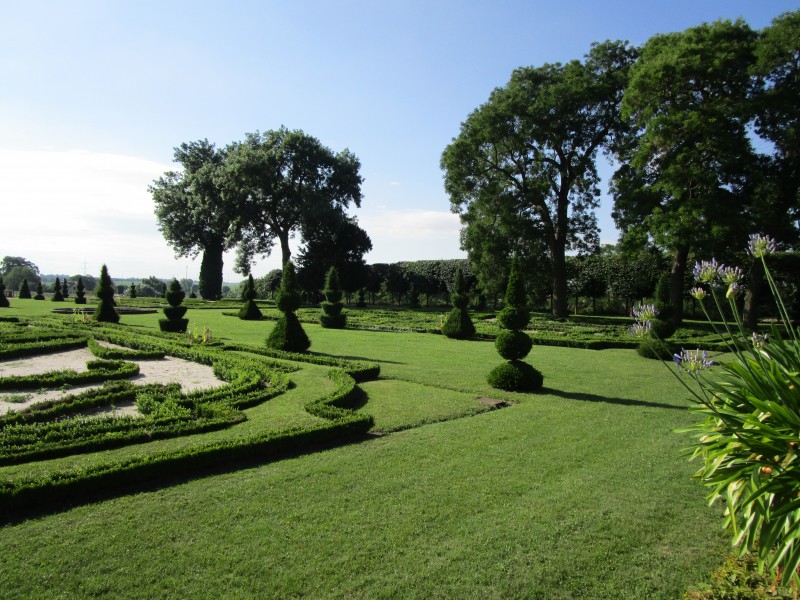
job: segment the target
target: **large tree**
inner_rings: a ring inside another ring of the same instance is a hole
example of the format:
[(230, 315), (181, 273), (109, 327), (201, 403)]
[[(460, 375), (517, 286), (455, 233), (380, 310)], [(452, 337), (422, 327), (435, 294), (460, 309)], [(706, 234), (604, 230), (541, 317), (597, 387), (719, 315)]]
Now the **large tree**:
[(156, 206), (155, 211), (161, 231), (178, 256), (194, 257), (202, 253), (199, 287), (201, 295), (207, 299), (220, 299), (222, 292), (223, 253), (233, 247), (240, 239), (241, 232), (240, 209), (235, 196), (223, 194), (220, 184), (220, 173), (225, 160), (225, 153), (206, 140), (182, 144), (174, 150), (174, 160), (182, 166), (182, 172), (171, 171), (156, 180), (149, 188)]
[(322, 145), (319, 140), (299, 130), (282, 129), (247, 134), (244, 142), (232, 144), (228, 149), (224, 177), (226, 197), (235, 198), (240, 209), (239, 218), (244, 225), (237, 266), (240, 271), (247, 271), (254, 256), (269, 254), (277, 237), (281, 250), (283, 265), (291, 258), (289, 239), (309, 223), (320, 222), (328, 213), (346, 208), (352, 203), (360, 207), (362, 181), (359, 160), (347, 149), (337, 153)]
[[(568, 296), (565, 254), (568, 249), (597, 244), (597, 228), (594, 210), (599, 202), (598, 177), (595, 164), (597, 153), (614, 139), (620, 127), (619, 107), (629, 68), (635, 57), (635, 51), (621, 41), (593, 45), (583, 61), (523, 68), (514, 71), (508, 84), (493, 91), (488, 101), (472, 113), (462, 125), (459, 136), (445, 149), (441, 162), (445, 175), (445, 188), (450, 196), (453, 210), (463, 215), (478, 212), (490, 215), (500, 214), (531, 222), (530, 234), (540, 236), (546, 245), (551, 263), (553, 314), (558, 317), (568, 316)], [(468, 216), (463, 222), (470, 227)], [(488, 228), (485, 235), (494, 235)]]
[(670, 280), (670, 298), (675, 324), (682, 322), (683, 282), (690, 252), (717, 253), (731, 247), (737, 237), (742, 238), (745, 228), (743, 222), (746, 174), (754, 156), (748, 134), (748, 99), (753, 86), (747, 67), (752, 63), (755, 34), (743, 21), (719, 21), (675, 33), (654, 36), (647, 41), (635, 66), (631, 69), (630, 80), (623, 99), (623, 114), (633, 126), (635, 133), (615, 148), (622, 167), (615, 173), (612, 189), (615, 199), (614, 216), (623, 236), (641, 243), (649, 239), (673, 254)]
[[(758, 84), (753, 97), (754, 122), (757, 135), (768, 143), (758, 145), (762, 152), (751, 172), (751, 188), (748, 214), (752, 223), (752, 232), (766, 234), (774, 239), (785, 249), (796, 249), (800, 236), (800, 119), (800, 11), (782, 14), (763, 30), (756, 44), (754, 72)], [(754, 328), (757, 323), (758, 309), (763, 283), (763, 263), (759, 260), (752, 260), (745, 303), (744, 318), (747, 325)]]

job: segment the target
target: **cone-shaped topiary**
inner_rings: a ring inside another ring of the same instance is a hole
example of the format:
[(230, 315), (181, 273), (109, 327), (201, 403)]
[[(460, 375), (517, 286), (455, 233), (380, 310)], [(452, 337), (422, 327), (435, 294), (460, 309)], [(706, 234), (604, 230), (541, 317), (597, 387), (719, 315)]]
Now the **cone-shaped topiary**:
[(252, 274), (250, 274), (243, 287), (242, 296), (244, 303), (238, 314), (238, 317), (243, 320), (259, 320), (263, 318), (263, 316), (255, 301), (256, 293), (255, 285), (253, 279)]
[(514, 257), (511, 264), (511, 269), (505, 298), (506, 306), (498, 315), (498, 322), (502, 330), (497, 336), (495, 345), (500, 355), (509, 361), (494, 368), (487, 377), (488, 383), (493, 387), (509, 391), (532, 391), (541, 387), (543, 383), (543, 375), (530, 365), (521, 361), (529, 352), (532, 346), (532, 339), (521, 330), (527, 325), (530, 315), (526, 302), (524, 283), (520, 272), (518, 258)]
[(448, 315), (442, 326), (442, 333), (449, 338), (460, 339), (468, 339), (473, 337), (475, 333), (475, 328), (467, 309), (468, 303), (467, 291), (465, 282), (461, 268), (459, 266), (456, 271), (454, 283), (454, 292), (451, 299), (454, 307)]
[(62, 295), (61, 284), (60, 280), (57, 276), (54, 285), (53, 295), (50, 301), (59, 302), (64, 302), (64, 296)]
[(100, 301), (94, 313), (93, 317), (95, 321), (116, 323), (119, 322), (120, 317), (115, 308), (116, 304), (114, 300), (114, 285), (108, 273), (107, 265), (103, 264), (101, 269), (100, 278), (95, 291), (95, 295)]
[(45, 300), (44, 296), (42, 286), (40, 281), (37, 285), (36, 295), (34, 297), (35, 300)]
[(31, 294), (27, 279), (23, 279), (18, 295), (19, 298), (24, 299), (29, 299), (32, 297)]
[(177, 279), (174, 278), (165, 292), (165, 297), (169, 305), (162, 310), (167, 318), (159, 320), (160, 331), (182, 333), (186, 331), (189, 319), (183, 317), (189, 308), (181, 305), (185, 297), (185, 293)]
[(0, 277), (0, 307), (9, 307), (10, 303), (8, 299), (5, 295), (5, 291), (6, 287), (3, 281), (3, 277)]
[(65, 299), (69, 297), (69, 288), (67, 279), (65, 278), (62, 282), (61, 290), (63, 298)]
[(325, 287), (322, 292), (326, 300), (321, 303), (323, 312), (320, 316), (320, 323), (323, 328), (336, 328), (338, 329), (346, 327), (346, 314), (342, 314), (343, 303), (341, 302), (342, 294), (338, 272), (336, 268), (332, 266), (328, 271), (326, 276)]
[(294, 266), (291, 262), (287, 262), (283, 270), (280, 288), (277, 294), (276, 301), (277, 307), (284, 313), (275, 324), (266, 341), (266, 345), (272, 348), (296, 352), (304, 352), (310, 347), (311, 343), (294, 312), (300, 307), (301, 301), (300, 293), (296, 289)]
[(82, 281), (82, 277), (79, 276), (76, 285), (75, 300), (75, 304), (86, 304), (87, 301), (85, 297), (85, 291), (84, 285)]
[(137, 298), (138, 291), (137, 290), (136, 286), (133, 282), (130, 286), (129, 291), (129, 297), (132, 298)]

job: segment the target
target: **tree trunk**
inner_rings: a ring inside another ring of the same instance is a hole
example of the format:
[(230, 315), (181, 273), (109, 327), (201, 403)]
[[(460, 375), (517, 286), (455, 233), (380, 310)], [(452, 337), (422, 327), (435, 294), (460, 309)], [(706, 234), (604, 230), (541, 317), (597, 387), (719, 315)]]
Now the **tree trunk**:
[(565, 255), (563, 247), (559, 249), (551, 246), (551, 250), (553, 267), (553, 284), (552, 307), (552, 315), (556, 318), (565, 318), (569, 316), (569, 309), (568, 305), (569, 299), (568, 293), (566, 264)]
[(199, 287), (200, 294), (204, 299), (211, 300), (216, 300), (220, 299), (222, 295), (223, 273), (223, 242), (215, 240), (214, 242), (207, 243), (203, 251), (203, 255), (200, 268)]
[(753, 262), (748, 274), (748, 286), (744, 302), (743, 321), (745, 326), (754, 330), (757, 328), (758, 320), (758, 308), (761, 301), (764, 278), (764, 268), (761, 259), (754, 258)]
[(288, 231), (284, 232), (278, 232), (282, 255), (282, 265), (286, 265), (289, 261), (291, 257), (291, 252), (289, 246), (289, 235)]
[(670, 303), (673, 309), (672, 323), (677, 327), (682, 325), (683, 317), (683, 282), (689, 251), (689, 246), (680, 244), (676, 246), (670, 277)]

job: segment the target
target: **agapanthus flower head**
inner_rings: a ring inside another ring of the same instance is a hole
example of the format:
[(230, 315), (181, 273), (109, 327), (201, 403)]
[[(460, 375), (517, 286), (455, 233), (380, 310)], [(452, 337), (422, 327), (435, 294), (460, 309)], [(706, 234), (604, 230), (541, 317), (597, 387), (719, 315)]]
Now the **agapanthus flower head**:
[(629, 329), (630, 334), (636, 337), (649, 337), (651, 330), (652, 325), (650, 321), (636, 322), (630, 330)]
[(712, 258), (712, 261), (705, 261), (697, 262), (693, 270), (695, 280), (702, 283), (710, 284), (714, 282), (718, 275), (721, 265), (717, 263), (716, 259)]
[(768, 236), (759, 234), (752, 234), (749, 239), (748, 250), (754, 257), (759, 258), (776, 251), (776, 244), (774, 239)]
[(700, 287), (692, 288), (690, 292), (692, 297), (698, 300), (702, 301), (707, 295), (706, 290)]
[(640, 322), (648, 322), (656, 318), (656, 307), (652, 304), (637, 304), (632, 309), (632, 313), (635, 319)]
[(739, 284), (735, 282), (734, 282), (730, 284), (726, 293), (726, 298), (730, 299), (735, 297), (738, 293), (740, 288), (739, 289)]
[(721, 266), (719, 269), (719, 275), (723, 283), (729, 285), (740, 282), (743, 276), (742, 270), (738, 267), (729, 267)]
[(674, 354), (673, 359), (677, 366), (691, 374), (695, 374), (702, 370), (710, 367), (715, 363), (707, 358), (707, 352), (697, 349), (693, 351), (682, 349), (680, 354)]
[(755, 331), (752, 335), (752, 341), (754, 348), (759, 349), (763, 347), (768, 341), (768, 334), (760, 334)]

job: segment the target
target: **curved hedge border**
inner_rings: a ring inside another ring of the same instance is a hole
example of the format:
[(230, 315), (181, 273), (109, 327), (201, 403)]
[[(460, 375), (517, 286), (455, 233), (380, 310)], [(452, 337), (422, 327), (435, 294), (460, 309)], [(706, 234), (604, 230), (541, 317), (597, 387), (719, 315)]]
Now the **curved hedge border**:
[(16, 358), (20, 358), (81, 348), (87, 346), (87, 339), (84, 337), (72, 337), (68, 338), (62, 337), (43, 341), (34, 341), (8, 344), (5, 339), (0, 345), (0, 360), (4, 360)]
[(113, 360), (156, 360), (163, 359), (166, 354), (164, 350), (136, 350), (116, 348), (110, 348), (100, 345), (95, 338), (88, 338), (88, 348), (94, 356), (102, 359)]
[[(321, 356), (269, 351), (267, 355), (279, 359), (337, 366), (328, 373), (336, 384), (334, 391), (305, 405), (307, 412), (326, 420), (320, 423), (219, 440), (178, 449), (159, 451), (88, 467), (74, 467), (21, 479), (0, 481), (0, 510), (34, 506), (68, 498), (83, 499), (127, 486), (148, 482), (157, 477), (184, 476), (188, 473), (217, 468), (236, 462), (258, 462), (290, 452), (307, 450), (309, 445), (319, 445), (363, 435), (373, 426), (373, 417), (344, 409), (352, 400), (357, 377), (378, 376), (379, 365)], [(199, 347), (174, 338), (120, 330), (125, 326), (113, 325), (72, 325), (90, 331), (92, 337), (135, 347), (163, 348), (167, 354), (211, 365), (220, 378), (231, 377), (231, 385), (207, 391), (193, 392), (182, 397), (181, 402), (191, 403), (200, 408), (217, 404), (234, 410), (248, 406), (283, 392), (290, 384), (286, 372), (273, 372), (271, 361), (228, 354), (220, 347)], [(40, 418), (35, 413), (57, 412), (66, 410), (53, 404), (13, 417), (19, 423), (32, 423)], [(100, 393), (83, 395), (78, 401), (85, 407), (94, 402), (101, 404)], [(251, 346), (224, 346), (225, 351), (261, 354)], [(290, 372), (294, 368), (281, 363), (273, 363)], [(98, 439), (93, 441), (98, 449), (104, 442)], [(253, 377), (251, 368), (258, 372), (258, 378)]]
[(110, 380), (127, 379), (139, 374), (139, 364), (118, 360), (98, 360), (87, 361), (87, 370), (80, 372), (71, 370), (51, 371), (30, 375), (0, 377), (0, 389), (32, 389), (46, 387), (56, 387), (66, 384), (72, 385), (79, 384), (104, 382)]

